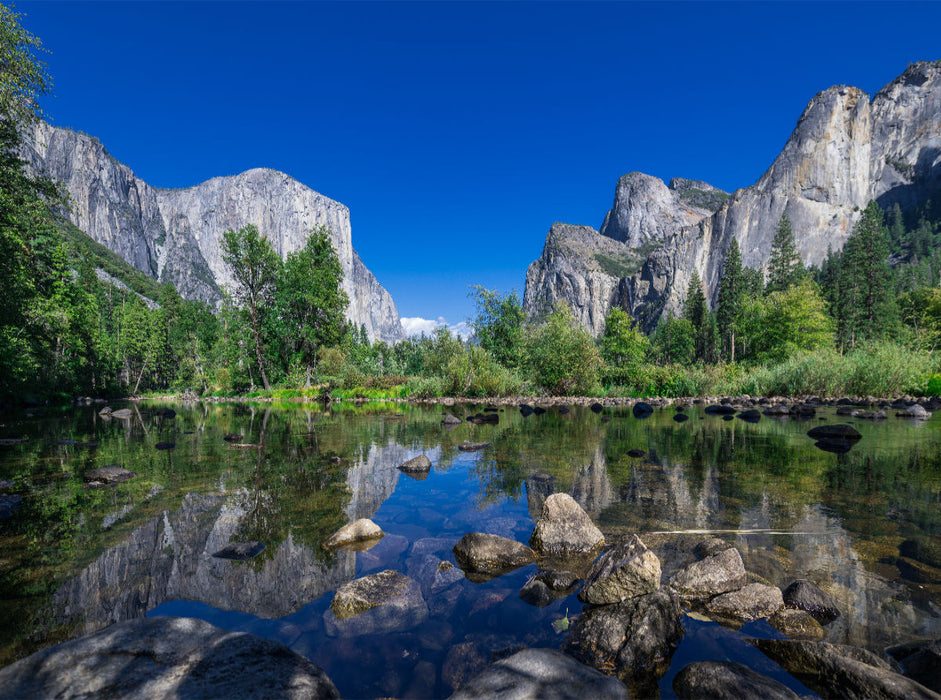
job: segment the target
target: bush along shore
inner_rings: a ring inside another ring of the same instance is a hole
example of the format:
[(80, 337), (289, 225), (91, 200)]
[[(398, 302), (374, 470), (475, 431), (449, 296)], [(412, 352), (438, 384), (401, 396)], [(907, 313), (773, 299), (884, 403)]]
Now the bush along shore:
[[(408, 575), (389, 569), (350, 580), (338, 587), (324, 619), (329, 628), (342, 635), (379, 634), (410, 628), (424, 621), (450, 588), (464, 579), (480, 584), (532, 564), (536, 569), (519, 592), (519, 598), (538, 608), (574, 593), (585, 606), (552, 622), (562, 639), (561, 650), (523, 648), (488, 665), (481, 653), (454, 687), (453, 699), (487, 697), (498, 691), (516, 697), (544, 697), (550, 688), (554, 697), (655, 697), (684, 633), (684, 618), (716, 622), (735, 631), (751, 621), (766, 620), (781, 636), (758, 636), (745, 640), (822, 697), (938, 698), (941, 687), (937, 672), (941, 640), (907, 644), (879, 652), (825, 642), (827, 624), (857, 612), (840, 608), (811, 571), (780, 589), (747, 568), (741, 551), (724, 539), (688, 533), (603, 533), (570, 494), (548, 494), (527, 544), (485, 532), (468, 532), (453, 545), (450, 556), (426, 556), (424, 564)], [(172, 694), (185, 697), (226, 692), (255, 697), (258, 687), (288, 697), (339, 698), (335, 685), (320, 668), (280, 644), (241, 633), (226, 632), (201, 621), (182, 618), (148, 618), (121, 622), (101, 631), (33, 654), (1, 670), (0, 683), (13, 697), (44, 697), (70, 693)], [(690, 662), (675, 675), (673, 688), (679, 698), (741, 697), (798, 698), (786, 685), (732, 660)], [(322, 545), (328, 549), (370, 549), (386, 535), (374, 522), (363, 518), (341, 528)], [(405, 471), (424, 467), (427, 456), (399, 465)], [(134, 674), (128, 672), (128, 658), (146, 661), (132, 664)], [(241, 559), (250, 559), (257, 551), (251, 548)]]

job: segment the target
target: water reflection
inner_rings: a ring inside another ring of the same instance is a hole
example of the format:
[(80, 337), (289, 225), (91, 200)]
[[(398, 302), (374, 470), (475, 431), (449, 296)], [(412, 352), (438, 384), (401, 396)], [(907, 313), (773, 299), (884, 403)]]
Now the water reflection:
[[(739, 548), (753, 580), (783, 587), (799, 576), (815, 580), (832, 596), (845, 614), (827, 628), (827, 641), (879, 648), (916, 637), (941, 637), (941, 571), (926, 550), (902, 544), (941, 533), (941, 421), (855, 424), (864, 437), (846, 455), (819, 451), (807, 435), (808, 421), (727, 421), (690, 409), (687, 423), (675, 423), (672, 411), (656, 411), (643, 421), (608, 409), (609, 422), (586, 410), (525, 416), (512, 408), (499, 413), (498, 424), (441, 426), (441, 411), (402, 406), (404, 417), (388, 420), (389, 408), (319, 412), (307, 406), (195, 405), (177, 407), (174, 419), (156, 413), (157, 406), (134, 406), (130, 418), (106, 420), (89, 410), (7, 422), (7, 430), (30, 438), (0, 453), (0, 480), (13, 480), (25, 503), (15, 517), (0, 525), (0, 545), (10, 554), (0, 570), (0, 598), (5, 611), (24, 604), (28, 610), (2, 637), (4, 663), (44, 644), (153, 611), (177, 611), (280, 639), (324, 666), (347, 694), (404, 694), (420, 674), (432, 694), (447, 694), (456, 678), (495, 651), (520, 644), (561, 646), (550, 622), (582, 608), (572, 595), (537, 609), (520, 600), (519, 591), (533, 572), (527, 568), (481, 585), (439, 570), (440, 561), (454, 561), (450, 548), (466, 531), (479, 530), (526, 541), (548, 495), (559, 491), (571, 494), (610, 538), (638, 532), (661, 559), (665, 577), (690, 561), (693, 545), (715, 532)], [(397, 682), (365, 674), (342, 629), (326, 614), (331, 594), (342, 582), (389, 567), (416, 578), (421, 590), (411, 609), (424, 612), (365, 632), (376, 649), (415, 655), (397, 663)], [(326, 553), (320, 544), (341, 525), (366, 516), (389, 534), (370, 551)], [(81, 484), (84, 471), (115, 463), (140, 475), (129, 481), (92, 492)], [(210, 556), (232, 541), (263, 541), (267, 549), (250, 562), (225, 561)], [(420, 453), (430, 457), (433, 471), (423, 482), (403, 477), (397, 466)], [(694, 621), (686, 620), (689, 633), (676, 658), (692, 659), (708, 654)], [(492, 447), (470, 454), (457, 449), (463, 441), (493, 442)], [(58, 443), (63, 440), (100, 443), (92, 449)], [(243, 435), (237, 448), (222, 440), (228, 434)], [(329, 647), (315, 642), (326, 634), (337, 635)], [(155, 450), (162, 442), (175, 442), (173, 450)], [(669, 673), (660, 686), (669, 694)]]

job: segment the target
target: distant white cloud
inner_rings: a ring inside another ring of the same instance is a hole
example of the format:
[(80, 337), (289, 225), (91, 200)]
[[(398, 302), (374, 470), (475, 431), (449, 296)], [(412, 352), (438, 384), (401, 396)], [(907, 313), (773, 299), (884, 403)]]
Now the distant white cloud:
[(435, 320), (418, 317), (407, 318), (403, 316), (400, 320), (406, 335), (410, 337), (416, 337), (423, 334), (427, 335), (431, 335), (434, 330), (442, 327), (446, 328), (453, 334), (455, 334), (466, 340), (473, 335), (473, 330), (470, 324), (466, 322), (462, 322), (455, 324), (449, 324), (443, 317), (439, 317)]

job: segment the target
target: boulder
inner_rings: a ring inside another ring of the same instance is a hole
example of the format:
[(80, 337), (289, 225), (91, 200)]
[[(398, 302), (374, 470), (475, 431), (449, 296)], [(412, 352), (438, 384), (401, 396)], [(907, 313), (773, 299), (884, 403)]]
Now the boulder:
[(932, 414), (919, 404), (914, 404), (904, 409), (895, 412), (896, 417), (909, 418), (920, 420), (929, 420)]
[(819, 622), (825, 625), (839, 617), (840, 613), (834, 601), (827, 594), (814, 584), (804, 579), (798, 579), (791, 583), (783, 592), (783, 601), (788, 608), (803, 610), (809, 613)]
[(708, 601), (706, 605), (707, 610), (715, 615), (745, 621), (752, 621), (768, 617), (784, 607), (782, 594), (779, 588), (758, 583), (751, 583), (738, 590), (719, 595)]
[(230, 543), (220, 550), (211, 555), (216, 558), (240, 561), (246, 561), (253, 558), (265, 550), (266, 545), (258, 541), (249, 541), (245, 542), (240, 542)]
[(530, 545), (535, 552), (542, 556), (563, 557), (588, 553), (604, 545), (604, 537), (600, 530), (594, 525), (590, 517), (572, 497), (565, 493), (556, 493), (547, 497), (543, 505), (541, 516), (537, 522), (530, 539)]
[(600, 414), (604, 410), (604, 406), (599, 402), (595, 402), (590, 405), (590, 410), (596, 414)]
[(673, 416), (673, 420), (678, 423), (682, 423), (689, 420), (689, 416), (684, 413), (678, 413)]
[(790, 414), (790, 410), (788, 406), (781, 404), (769, 407), (763, 411), (763, 414), (767, 416), (778, 417), (788, 416)]
[(699, 561), (719, 552), (732, 548), (734, 546), (718, 537), (712, 537), (699, 543), (694, 547), (693, 552), (694, 555)]
[(387, 570), (382, 572), (362, 577), (346, 583), (338, 588), (328, 611), (324, 614), (325, 630), (329, 636), (355, 636), (367, 634), (381, 634), (404, 631), (424, 622), (428, 616), (428, 609), (417, 582), (395, 571)]
[(458, 563), (467, 574), (479, 574), (475, 576), (467, 576), (473, 581), (479, 582), (502, 574), (535, 561), (535, 554), (532, 549), (518, 542), (497, 535), (473, 532), (465, 534), (453, 548), (453, 552)]
[(661, 569), (659, 560), (655, 554), (647, 548), (637, 535), (633, 535), (629, 538), (624, 538), (594, 562), (588, 572), (577, 598), (583, 602), (598, 605), (617, 603), (656, 591), (660, 585)]
[(739, 663), (716, 661), (701, 661), (690, 664), (681, 670), (674, 679), (673, 688), (678, 698), (694, 700), (705, 698), (712, 700), (738, 700), (742, 698), (761, 698), (765, 700), (799, 700), (799, 696), (784, 685)]
[(525, 584), (521, 590), (519, 595), (520, 599), (529, 604), (538, 607), (544, 607), (548, 605), (555, 599), (547, 585), (541, 581), (534, 579)]
[(282, 644), (245, 633), (221, 630), (204, 621), (188, 618), (152, 617), (119, 622), (93, 634), (45, 649), (0, 670), (0, 686), (5, 697), (18, 698), (88, 697), (191, 698), (220, 697), (243, 698), (340, 698), (337, 688), (319, 667)]
[(904, 653), (899, 654), (891, 653), (904, 665), (905, 671), (904, 675), (936, 692), (941, 693), (941, 639), (927, 642), (907, 645)]
[(125, 409), (114, 410), (110, 412), (110, 416), (114, 418), (127, 419), (131, 417), (133, 413), (131, 409), (123, 408)]
[(851, 440), (853, 441), (861, 439), (862, 435), (852, 426), (847, 424), (837, 423), (835, 424), (821, 425), (811, 429), (807, 432), (807, 436), (817, 440), (826, 439)]
[(119, 483), (130, 479), (137, 476), (137, 474), (116, 465), (106, 465), (106, 466), (86, 472), (83, 477), (85, 484), (91, 487), (95, 487)]
[(662, 589), (613, 605), (587, 607), (573, 623), (563, 649), (579, 660), (603, 671), (612, 673), (628, 684), (633, 694), (642, 697), (656, 695), (656, 683), (668, 669), (672, 655), (683, 633), (679, 600), (673, 591)]
[(441, 422), (446, 425), (458, 425), (464, 423), (461, 419), (448, 412), (444, 414)]
[(704, 410), (705, 414), (716, 415), (732, 415), (736, 413), (736, 409), (730, 405), (724, 404), (719, 404), (715, 405), (709, 405)]
[(550, 589), (554, 591), (567, 591), (573, 587), (579, 580), (578, 576), (572, 572), (563, 570), (545, 569), (539, 569), (533, 578), (542, 582)]
[(456, 693), (451, 696), (451, 700), (495, 699), (514, 700), (585, 700), (589, 698), (628, 699), (630, 695), (627, 689), (621, 682), (577, 661), (564, 653), (550, 649), (523, 649), (509, 657), (498, 661), (464, 683)]
[(738, 418), (744, 421), (751, 423), (758, 423), (761, 417), (761, 412), (756, 409), (751, 409), (742, 412), (737, 415)]
[(941, 696), (922, 685), (892, 670), (888, 662), (863, 649), (820, 642), (789, 640), (752, 639), (747, 640), (820, 696), (856, 699), (941, 700)]
[(398, 467), (401, 471), (408, 473), (427, 473), (430, 469), (432, 465), (430, 459), (424, 455), (419, 455), (406, 461)]
[(323, 548), (328, 549), (351, 545), (358, 543), (377, 540), (385, 536), (385, 534), (378, 525), (369, 519), (362, 518), (342, 527), (323, 543)]
[(645, 402), (636, 402), (632, 408), (632, 413), (635, 418), (642, 419), (649, 417), (653, 412), (653, 407), (649, 404)]
[(678, 571), (670, 581), (670, 586), (685, 599), (704, 599), (742, 588), (745, 584), (747, 576), (741, 556), (737, 549), (729, 548), (697, 561)]
[(825, 632), (819, 622), (809, 613), (803, 610), (785, 608), (772, 615), (769, 619), (769, 624), (789, 638), (800, 640), (815, 641), (823, 639)]
[(535, 413), (533, 407), (527, 404), (521, 404), (519, 407), (521, 415), (525, 418)]
[(882, 420), (887, 419), (887, 413), (883, 410), (877, 410), (873, 411), (858, 411), (854, 413), (857, 418), (868, 420)]

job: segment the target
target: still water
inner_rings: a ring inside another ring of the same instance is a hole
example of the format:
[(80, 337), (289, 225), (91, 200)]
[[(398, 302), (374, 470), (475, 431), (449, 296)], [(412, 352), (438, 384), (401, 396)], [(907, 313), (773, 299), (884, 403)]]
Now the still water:
[[(571, 493), (610, 540), (635, 532), (661, 557), (665, 577), (689, 561), (691, 547), (714, 531), (738, 547), (753, 578), (783, 587), (798, 577), (814, 580), (835, 599), (844, 615), (826, 628), (827, 641), (875, 648), (941, 634), (941, 416), (922, 422), (892, 418), (879, 424), (842, 418), (826, 408), (810, 421), (764, 418), (753, 424), (689, 410), (690, 420), (677, 424), (671, 408), (638, 420), (626, 408), (524, 416), (514, 407), (499, 410), (499, 424), (442, 426), (442, 409), (402, 405), (341, 406), (325, 412), (310, 404), (144, 404), (130, 405), (131, 418), (103, 420), (93, 406), (5, 416), (0, 437), (27, 440), (0, 446), (1, 493), (20, 495), (23, 502), (0, 527), (0, 667), (51, 644), (130, 618), (157, 615), (188, 616), (283, 642), (325, 669), (345, 697), (444, 697), (484, 663), (524, 646), (561, 648), (566, 634), (559, 621), (576, 617), (583, 607), (574, 594), (537, 608), (518, 596), (535, 571), (535, 564), (480, 584), (459, 576), (433, 584), (437, 561), (454, 561), (451, 546), (468, 531), (489, 532), (527, 542), (545, 499), (552, 492)], [(420, 582), (428, 613), (375, 628), (339, 625), (328, 609), (335, 589), (348, 580), (389, 568)], [(764, 620), (733, 630), (707, 620), (683, 617), (685, 634), (660, 685), (661, 697), (673, 697), (672, 678), (689, 662), (706, 659), (737, 660), (807, 695), (809, 691), (743, 640), (749, 637), (782, 637)], [(368, 551), (327, 552), (320, 545), (344, 523), (369, 517), (388, 534)], [(820, 451), (805, 432), (816, 424), (850, 420), (864, 436), (846, 455)], [(82, 476), (89, 470), (114, 463), (137, 473), (136, 478), (101, 489), (86, 488)], [(229, 542), (261, 540), (267, 549), (247, 563), (211, 557)], [(428, 477), (418, 481), (396, 466), (422, 453), (434, 464)], [(493, 442), (481, 452), (461, 452), (456, 447), (465, 440)], [(222, 439), (228, 434), (241, 435), (239, 448)], [(451, 409), (461, 417), (483, 406)]]

